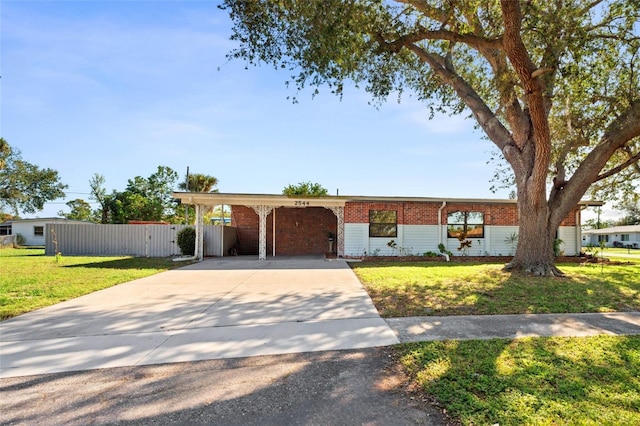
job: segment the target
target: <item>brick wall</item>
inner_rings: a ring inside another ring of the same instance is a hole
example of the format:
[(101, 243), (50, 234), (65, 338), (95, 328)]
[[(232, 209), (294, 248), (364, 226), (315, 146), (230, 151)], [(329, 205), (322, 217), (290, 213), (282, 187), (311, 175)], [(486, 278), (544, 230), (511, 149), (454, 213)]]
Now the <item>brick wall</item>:
[[(579, 208), (577, 205), (563, 220), (561, 223), (561, 226), (576, 226), (576, 211), (578, 211), (579, 212)], [(579, 214), (578, 212), (578, 218), (580, 222), (581, 218), (580, 213)]]
[(258, 216), (252, 208), (241, 206), (231, 206), (231, 226), (235, 226), (237, 230), (239, 246), (238, 249), (238, 254), (243, 255), (258, 254), (259, 250), (258, 240), (259, 238), (259, 229)]
[[(387, 203), (363, 202), (347, 202), (345, 208), (345, 223), (369, 223), (369, 210), (394, 210), (398, 212), (398, 224), (415, 225), (431, 225), (438, 224), (438, 211), (443, 203), (423, 203), (409, 202)], [(504, 226), (518, 226), (518, 213), (516, 204), (481, 204), (459, 203), (448, 203), (442, 211), (442, 223), (447, 224), (447, 214), (459, 211), (471, 211), (484, 213), (485, 225)], [(561, 226), (576, 226), (575, 216), (576, 206), (562, 222)]]
[[(293, 208), (280, 207), (275, 211), (276, 223), (276, 255), (290, 255), (323, 254), (329, 251), (328, 231), (337, 236), (337, 219), (332, 211), (321, 207)], [(258, 254), (259, 246), (259, 218), (253, 209), (245, 206), (232, 206), (232, 225), (237, 227), (240, 243), (239, 254)], [(271, 255), (273, 251), (273, 211), (267, 216), (267, 255)], [(333, 251), (336, 251), (336, 243), (334, 242)]]
[[(337, 220), (332, 211), (322, 207), (290, 208), (281, 207), (276, 210), (276, 255), (315, 254), (326, 253), (329, 249), (327, 232), (337, 235)], [(398, 214), (398, 224), (417, 225), (433, 225), (438, 223), (438, 211), (443, 203), (428, 203), (406, 202), (390, 203), (368, 202), (347, 202), (345, 208), (345, 223), (369, 223), (369, 210), (396, 210)], [(477, 211), (485, 213), (485, 225), (504, 226), (517, 226), (518, 222), (517, 208), (516, 204), (478, 204), (452, 203), (446, 205), (442, 212), (442, 223), (447, 224), (447, 214), (456, 211)], [(240, 245), (239, 254), (258, 254), (259, 246), (259, 229), (258, 216), (252, 208), (241, 206), (232, 206), (232, 226), (236, 226)], [(267, 216), (267, 254), (271, 256), (273, 237), (273, 212)], [(575, 216), (577, 206), (562, 222), (561, 226), (576, 226)], [(335, 241), (332, 250), (336, 251)]]
[(457, 212), (455, 211), (482, 212), (484, 215), (484, 225), (505, 226), (518, 226), (518, 219), (517, 206), (514, 204), (470, 204), (460, 203), (458, 204), (448, 204), (443, 211), (443, 223), (447, 223), (447, 214)]

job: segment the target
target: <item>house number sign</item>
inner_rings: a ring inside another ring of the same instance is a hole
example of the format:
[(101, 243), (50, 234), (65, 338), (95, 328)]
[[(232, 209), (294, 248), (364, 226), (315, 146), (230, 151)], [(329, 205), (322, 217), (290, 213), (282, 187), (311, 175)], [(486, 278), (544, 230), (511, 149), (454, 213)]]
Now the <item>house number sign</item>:
[(309, 206), (310, 204), (310, 202), (308, 201), (299, 200), (295, 200), (294, 203), (295, 206)]

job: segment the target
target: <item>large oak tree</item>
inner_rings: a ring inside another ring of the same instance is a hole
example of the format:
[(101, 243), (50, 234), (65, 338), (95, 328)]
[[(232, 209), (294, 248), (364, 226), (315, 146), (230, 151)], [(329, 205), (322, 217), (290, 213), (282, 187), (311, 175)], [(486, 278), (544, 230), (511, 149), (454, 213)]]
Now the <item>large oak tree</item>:
[(228, 11), (234, 25), (232, 38), (239, 44), (229, 55), (252, 64), (267, 63), (286, 71), (297, 88), (328, 86), (340, 96), (347, 81), (370, 92), (375, 100), (383, 101), (390, 95), (409, 93), (419, 97), (431, 111), (471, 113), (488, 139), (493, 142), (513, 172), (519, 215), (519, 238), (515, 256), (507, 268), (542, 275), (560, 274), (554, 264), (553, 242), (559, 225), (591, 187), (615, 178), (632, 185), (637, 182), (640, 153), (640, 3), (636, 0), (553, 0), (549, 1), (485, 0), (376, 0), (282, 0), (276, 1), (226, 0), (222, 8)]

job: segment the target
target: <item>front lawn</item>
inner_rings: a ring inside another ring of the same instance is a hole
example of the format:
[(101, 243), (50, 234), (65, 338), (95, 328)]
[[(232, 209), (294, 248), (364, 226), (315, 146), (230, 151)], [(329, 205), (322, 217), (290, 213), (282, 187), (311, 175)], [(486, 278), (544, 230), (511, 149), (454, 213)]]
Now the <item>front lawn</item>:
[(401, 363), (413, 378), (425, 396), (438, 404), (455, 420), (465, 425), (640, 425), (640, 336), (599, 336), (580, 338), (530, 338), (513, 340), (499, 339), (488, 340), (431, 342), (402, 345), (396, 348)]
[[(477, 425), (640, 425), (640, 336), (597, 336), (580, 338), (538, 338), (424, 342), (398, 345), (395, 349), (399, 362), (409, 374), (419, 393), (418, 398), (433, 402), (446, 411), (454, 424)], [(381, 262), (354, 263), (352, 267), (368, 291), (381, 314), (386, 317), (440, 315), (594, 312), (640, 310), (640, 264), (560, 264), (560, 268), (567, 276), (563, 278), (542, 278), (502, 272), (502, 264), (414, 262)]]
[(12, 249), (0, 249), (0, 321), (29, 311), (47, 306), (121, 283), (151, 275), (184, 265), (165, 258), (101, 257), (62, 256), (57, 262), (55, 256), (44, 256), (44, 249), (34, 249), (28, 248)]
[(560, 268), (567, 276), (563, 278), (544, 278), (512, 274), (502, 271), (503, 264), (486, 264), (427, 262), (364, 262), (352, 264), (353, 269), (367, 290), (382, 317), (442, 315), (552, 313), (606, 312), (640, 310), (640, 263), (596, 265), (560, 264)]

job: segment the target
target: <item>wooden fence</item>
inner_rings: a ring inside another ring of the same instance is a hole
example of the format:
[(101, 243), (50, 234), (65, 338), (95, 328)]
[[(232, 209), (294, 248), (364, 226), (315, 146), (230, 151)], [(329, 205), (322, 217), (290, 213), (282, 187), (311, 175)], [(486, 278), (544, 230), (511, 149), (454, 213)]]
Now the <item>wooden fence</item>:
[[(177, 242), (177, 233), (188, 225), (139, 225), (67, 224), (46, 224), (45, 229), (46, 242), (45, 247), (45, 254), (53, 255), (58, 251), (64, 255), (91, 255), (110, 256), (125, 255), (151, 257), (167, 257), (181, 254)], [(237, 232), (235, 227), (216, 225), (204, 225), (204, 256), (218, 256), (227, 255), (229, 251), (237, 242)], [(222, 236), (225, 236), (222, 244)]]

